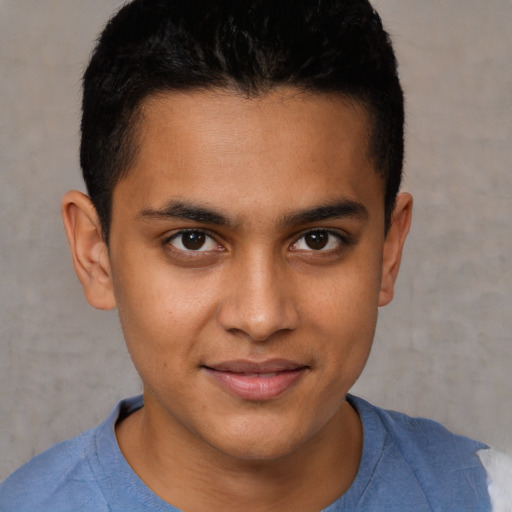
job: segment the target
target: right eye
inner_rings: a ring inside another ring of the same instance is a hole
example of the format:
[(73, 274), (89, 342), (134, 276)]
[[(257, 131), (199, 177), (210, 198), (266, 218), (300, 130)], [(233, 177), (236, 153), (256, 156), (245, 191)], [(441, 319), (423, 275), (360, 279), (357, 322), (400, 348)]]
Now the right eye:
[(184, 252), (203, 252), (220, 250), (221, 246), (207, 233), (201, 230), (184, 230), (176, 233), (167, 239), (166, 243), (172, 246), (176, 250)]

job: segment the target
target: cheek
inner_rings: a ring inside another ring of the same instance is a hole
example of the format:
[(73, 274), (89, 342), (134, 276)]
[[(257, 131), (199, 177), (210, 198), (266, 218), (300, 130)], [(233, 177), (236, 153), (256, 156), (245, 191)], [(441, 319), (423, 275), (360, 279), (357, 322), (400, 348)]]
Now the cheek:
[(357, 378), (362, 370), (369, 354), (374, 336), (377, 318), (379, 290), (379, 264), (365, 265), (356, 264), (341, 270), (334, 276), (332, 275), (309, 291), (310, 314), (309, 319), (310, 335), (317, 340), (315, 350), (325, 370), (333, 380), (343, 379), (349, 381)]
[(128, 347), (136, 366), (139, 359), (170, 363), (182, 354), (193, 352), (198, 333), (212, 320), (216, 307), (214, 300), (216, 281), (198, 276), (183, 276), (183, 273), (170, 271), (169, 267), (153, 265), (138, 270), (125, 264), (123, 275), (115, 276), (114, 285), (120, 320)]
[(349, 267), (340, 269), (336, 272), (327, 274), (311, 286), (303, 286), (300, 293), (303, 297), (307, 297), (307, 304), (303, 308), (308, 308), (321, 325), (343, 331), (361, 331), (366, 325), (374, 323), (377, 315), (380, 284), (380, 266), (375, 265), (353, 265)]

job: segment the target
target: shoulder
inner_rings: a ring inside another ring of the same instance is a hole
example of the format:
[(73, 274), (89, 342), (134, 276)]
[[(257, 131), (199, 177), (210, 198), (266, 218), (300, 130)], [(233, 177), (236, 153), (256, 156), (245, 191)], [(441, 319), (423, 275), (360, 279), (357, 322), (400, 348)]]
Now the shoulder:
[(95, 429), (83, 433), (77, 437), (58, 444), (32, 459), (7, 478), (0, 486), (0, 511), (5, 512), (23, 512), (31, 510), (50, 511), (79, 510), (78, 502), (83, 504), (83, 500), (100, 499), (89, 464), (90, 455), (94, 452), (94, 441)]
[(475, 463), (480, 464), (475, 452), (489, 447), (485, 444), (461, 435), (454, 434), (437, 422), (426, 418), (409, 416), (399, 412), (383, 409), (373, 405), (358, 397), (350, 397), (351, 402), (362, 417), (372, 415), (376, 416), (388, 435), (405, 451), (404, 455), (408, 458), (415, 455), (420, 456), (425, 453), (438, 454), (434, 459), (440, 458), (441, 461), (447, 458), (452, 458), (454, 452), (458, 452), (462, 455), (469, 454)]
[(437, 422), (428, 419), (411, 417), (401, 413), (382, 409), (374, 406), (359, 398), (350, 397), (351, 402), (359, 413), (365, 426), (365, 421), (384, 431), (387, 446), (397, 459), (407, 466), (434, 510), (443, 510), (443, 507), (450, 506), (457, 510), (488, 510), (489, 500), (487, 485), (487, 473), (477, 453), (488, 448), (485, 444), (451, 432)]
[(454, 434), (437, 422), (429, 419), (409, 416), (403, 413), (383, 409), (370, 404), (364, 400), (356, 397), (351, 397), (352, 402), (362, 417), (372, 415), (376, 416), (384, 429), (390, 440), (399, 447), (404, 457), (411, 461), (427, 458), (433, 465), (440, 463), (445, 468), (449, 460), (448, 467), (452, 470), (460, 466), (467, 467), (468, 457), (476, 466), (482, 466), (476, 454), (478, 450), (488, 448), (487, 445), (461, 435)]
[(110, 486), (116, 458), (112, 454), (118, 452), (114, 429), (115, 423), (121, 416), (125, 416), (142, 406), (142, 397), (135, 397), (120, 402), (102, 424), (72, 439), (58, 444), (32, 459), (16, 471), (0, 484), (0, 511), (5, 512), (24, 512), (28, 511), (49, 512), (93, 511), (97, 512), (110, 510), (103, 492)]

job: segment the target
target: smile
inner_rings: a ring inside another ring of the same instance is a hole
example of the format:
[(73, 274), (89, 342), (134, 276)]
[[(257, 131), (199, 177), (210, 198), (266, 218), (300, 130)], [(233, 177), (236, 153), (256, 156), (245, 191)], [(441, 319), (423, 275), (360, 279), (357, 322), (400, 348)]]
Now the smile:
[(230, 394), (245, 400), (256, 401), (263, 401), (277, 398), (295, 385), (305, 374), (309, 367), (285, 360), (273, 360), (259, 363), (243, 361), (233, 361), (202, 367), (217, 385)]

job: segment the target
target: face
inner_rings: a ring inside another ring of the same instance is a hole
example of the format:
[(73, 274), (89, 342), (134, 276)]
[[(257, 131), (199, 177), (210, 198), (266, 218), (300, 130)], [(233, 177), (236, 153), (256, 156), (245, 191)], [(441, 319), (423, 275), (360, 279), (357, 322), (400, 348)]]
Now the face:
[(240, 459), (272, 459), (286, 455), (322, 433), (336, 417), (341, 403), (364, 367), (372, 344), (379, 302), (383, 303), (381, 284), (383, 254), (385, 250), (383, 184), (367, 153), (367, 119), (362, 107), (325, 95), (309, 95), (285, 88), (254, 100), (220, 91), (160, 94), (143, 104), (137, 160), (126, 177), (114, 188), (109, 257), (115, 298), (129, 351), (144, 384), (146, 411), (161, 422), (184, 430), (198, 442)]

